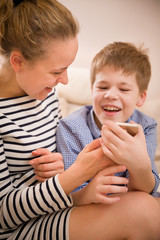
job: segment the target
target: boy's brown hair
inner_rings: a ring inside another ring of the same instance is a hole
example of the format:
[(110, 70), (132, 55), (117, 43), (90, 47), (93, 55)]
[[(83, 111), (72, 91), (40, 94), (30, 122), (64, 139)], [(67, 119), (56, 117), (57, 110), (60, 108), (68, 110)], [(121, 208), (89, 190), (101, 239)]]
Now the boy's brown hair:
[(133, 74), (135, 74), (136, 79), (140, 92), (147, 90), (148, 86), (151, 76), (151, 66), (148, 55), (147, 56), (146, 49), (141, 48), (143, 47), (141, 45), (138, 49), (134, 44), (126, 42), (125, 42), (114, 42), (104, 47), (101, 51), (97, 53), (92, 62), (91, 67), (91, 85), (93, 86), (95, 79), (97, 73), (101, 71), (103, 67), (108, 66), (114, 67), (115, 70), (122, 70), (124, 74), (128, 75)]

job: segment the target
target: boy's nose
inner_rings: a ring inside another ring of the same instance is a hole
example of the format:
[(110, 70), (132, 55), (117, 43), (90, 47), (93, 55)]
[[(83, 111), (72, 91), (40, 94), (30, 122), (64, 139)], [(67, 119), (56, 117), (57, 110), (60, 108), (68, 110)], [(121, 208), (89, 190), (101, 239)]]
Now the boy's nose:
[(105, 98), (109, 98), (116, 99), (118, 98), (118, 94), (116, 90), (114, 89), (110, 89), (106, 91), (104, 95)]

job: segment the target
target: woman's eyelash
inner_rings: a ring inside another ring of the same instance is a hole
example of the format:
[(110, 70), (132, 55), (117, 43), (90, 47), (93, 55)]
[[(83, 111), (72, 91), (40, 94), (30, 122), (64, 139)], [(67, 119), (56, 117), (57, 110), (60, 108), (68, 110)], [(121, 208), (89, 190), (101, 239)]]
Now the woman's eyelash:
[(53, 74), (57, 75), (62, 73), (60, 72), (54, 72)]

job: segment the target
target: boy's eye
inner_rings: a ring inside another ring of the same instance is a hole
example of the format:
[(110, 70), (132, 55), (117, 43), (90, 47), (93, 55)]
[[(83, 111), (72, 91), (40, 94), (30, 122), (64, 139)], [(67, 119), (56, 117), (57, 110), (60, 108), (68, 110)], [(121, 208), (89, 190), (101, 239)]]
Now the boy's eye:
[(98, 87), (99, 89), (104, 90), (108, 89), (108, 87)]
[(126, 92), (130, 90), (128, 89), (120, 89), (120, 91)]

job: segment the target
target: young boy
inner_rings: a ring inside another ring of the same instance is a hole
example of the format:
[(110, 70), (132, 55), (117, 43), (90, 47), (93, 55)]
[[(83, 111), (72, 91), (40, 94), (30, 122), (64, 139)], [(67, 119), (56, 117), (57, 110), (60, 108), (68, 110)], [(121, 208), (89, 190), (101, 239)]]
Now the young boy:
[[(73, 201), (73, 205), (82, 205), (79, 212), (73, 210), (74, 221), (71, 217), (71, 223), (77, 223), (79, 221), (82, 229), (90, 229), (89, 225), (93, 227), (100, 226), (98, 233), (98, 238), (93, 232), (92, 237), (85, 234), (85, 239), (107, 239), (105, 238), (114, 239), (160, 239), (159, 220), (159, 215), (160, 209), (157, 199), (144, 192), (155, 194), (159, 183), (158, 173), (154, 164), (154, 155), (156, 147), (156, 122), (152, 119), (134, 109), (136, 105), (140, 106), (144, 103), (146, 96), (146, 91), (150, 77), (150, 65), (147, 57), (142, 51), (127, 43), (113, 43), (102, 50), (93, 60), (91, 72), (93, 106), (86, 106), (66, 118), (61, 120), (57, 133), (57, 149), (62, 152), (65, 164), (65, 168), (69, 167), (77, 157), (82, 159), (81, 150), (87, 152), (88, 146), (85, 146), (95, 138), (100, 138), (102, 149), (95, 149), (101, 151), (102, 155), (99, 156), (99, 163), (103, 160), (104, 152), (108, 158), (104, 160), (110, 162), (113, 166), (108, 166), (102, 170), (84, 187), (79, 191), (72, 193)], [(57, 153), (51, 153), (45, 149), (39, 149), (33, 152), (33, 155), (37, 157), (30, 162), (33, 166), (38, 180), (43, 181), (51, 175), (56, 174), (63, 169), (58, 169), (56, 162), (62, 162), (59, 155), (59, 161), (56, 161)], [(139, 123), (139, 132), (133, 137), (131, 136), (117, 125), (116, 122), (129, 122), (132, 121)], [(81, 218), (81, 213), (85, 215), (85, 219)], [(75, 226), (74, 230), (77, 235), (77, 227)], [(84, 239), (80, 234), (78, 239)], [(146, 85), (140, 83), (144, 80)], [(71, 173), (75, 178), (76, 173)], [(126, 193), (129, 187), (130, 192)], [(140, 191), (131, 191), (133, 190), (142, 190)], [(93, 222), (96, 217), (96, 223)], [(76, 164), (74, 166), (76, 170)]]
[[(155, 194), (159, 184), (158, 172), (154, 163), (154, 159), (156, 148), (156, 121), (138, 110), (134, 109), (143, 105), (146, 99), (147, 90), (151, 75), (151, 67), (148, 56), (142, 48), (136, 48), (133, 44), (124, 42), (115, 42), (103, 48), (94, 58), (92, 62), (91, 69), (92, 106), (85, 106), (60, 121), (57, 131), (57, 151), (62, 153), (66, 170), (76, 160), (77, 156), (85, 146), (93, 140), (101, 137), (101, 142), (105, 155), (116, 164), (124, 165), (127, 170), (123, 172), (117, 173), (115, 175), (129, 178), (128, 188), (130, 191), (135, 190), (143, 191), (148, 193)], [(139, 123), (139, 129), (136, 135), (132, 136), (122, 129), (116, 122)], [(86, 183), (77, 188), (78, 191), (88, 183)]]

